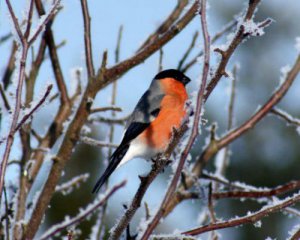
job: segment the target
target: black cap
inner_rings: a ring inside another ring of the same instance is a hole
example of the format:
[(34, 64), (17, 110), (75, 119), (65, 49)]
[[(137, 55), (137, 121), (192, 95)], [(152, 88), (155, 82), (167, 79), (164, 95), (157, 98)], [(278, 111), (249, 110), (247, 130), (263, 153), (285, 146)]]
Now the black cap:
[(170, 69), (162, 71), (155, 76), (155, 79), (160, 79), (169, 78), (173, 78), (182, 83), (185, 85), (189, 83), (191, 81), (190, 78), (185, 75), (180, 71), (175, 69)]

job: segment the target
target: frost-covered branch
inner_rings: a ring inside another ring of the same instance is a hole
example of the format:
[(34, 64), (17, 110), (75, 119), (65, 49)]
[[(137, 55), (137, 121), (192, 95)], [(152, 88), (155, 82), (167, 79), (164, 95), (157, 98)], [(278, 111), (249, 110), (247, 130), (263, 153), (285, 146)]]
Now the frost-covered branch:
[(67, 194), (71, 193), (74, 187), (79, 187), (80, 183), (84, 182), (89, 178), (89, 174), (87, 172), (86, 174), (82, 174), (73, 178), (67, 182), (60, 185), (56, 186), (55, 191), (58, 192), (62, 192), (63, 194)]
[[(54, 159), (55, 164), (52, 165), (47, 179), (37, 202), (36, 206), (28, 223), (31, 227), (27, 228), (23, 238), (33, 238), (39, 227), (43, 216), (48, 206), (49, 202), (65, 166), (69, 160), (73, 150), (80, 138), (80, 132), (88, 117), (94, 100), (98, 92), (109, 84), (116, 80), (127, 71), (141, 63), (177, 35), (183, 28), (189, 24), (194, 17), (198, 6), (194, 3), (187, 12), (177, 21), (175, 26), (173, 26), (162, 36), (156, 41), (148, 45), (133, 56), (121, 62), (110, 68), (106, 68), (107, 54), (104, 54), (103, 61), (97, 75), (96, 81), (89, 81), (81, 100), (72, 119), (65, 132), (65, 135)], [(58, 120), (58, 116), (63, 119), (68, 116), (71, 111), (66, 91), (63, 91), (59, 88), (66, 85), (61, 85), (62, 75), (60, 75), (56, 78), (61, 95), (61, 107), (55, 121)], [(54, 43), (50, 41), (53, 36), (50, 28), (45, 31), (47, 43)], [(60, 133), (60, 128), (55, 128), (55, 137), (49, 138), (55, 142)], [(37, 173), (42, 161), (38, 161), (40, 163), (32, 170)], [(54, 126), (60, 127), (61, 121), (54, 124)], [(37, 7), (40, 15), (42, 13), (41, 9)], [(36, 0), (40, 5), (41, 4), (40, 0)], [(54, 68), (54, 72), (58, 69)]]
[(52, 89), (53, 84), (50, 84), (47, 88), (45, 94), (43, 96), (35, 106), (31, 109), (29, 113), (24, 116), (20, 121), (16, 127), (15, 131), (18, 131), (27, 120), (37, 111), (46, 100), (50, 93)]
[(107, 107), (102, 107), (91, 109), (91, 114), (94, 113), (101, 112), (110, 111), (114, 111), (121, 112), (122, 110), (122, 108), (114, 106), (111, 106)]
[(183, 169), (185, 162), (190, 151), (199, 133), (199, 126), (203, 104), (204, 94), (205, 89), (210, 67), (210, 38), (209, 33), (207, 28), (206, 11), (206, 0), (202, 0), (200, 4), (200, 0), (198, 3), (200, 8), (199, 13), (202, 16), (200, 17), (204, 44), (204, 60), (202, 74), (202, 78), (199, 90), (198, 90), (196, 102), (195, 115), (193, 123), (190, 137), (185, 148), (182, 152), (180, 156), (178, 165), (175, 173), (173, 177), (163, 200), (159, 209), (155, 215), (152, 220), (147, 226), (145, 231), (142, 235), (141, 239), (144, 240), (148, 239), (160, 220), (163, 216), (168, 203), (172, 198), (175, 191)]
[(63, 230), (73, 225), (79, 224), (80, 222), (84, 220), (90, 215), (94, 213), (96, 209), (104, 205), (107, 201), (116, 191), (125, 186), (126, 182), (126, 180), (116, 185), (111, 189), (106, 192), (103, 197), (100, 195), (94, 202), (90, 204), (84, 209), (80, 210), (79, 214), (76, 216), (72, 218), (68, 218), (66, 217), (64, 221), (61, 223), (54, 225), (44, 233), (43, 234), (39, 239), (41, 240), (46, 239), (48, 239), (54, 236)]
[(98, 147), (102, 147), (117, 148), (118, 146), (119, 145), (108, 142), (104, 142), (93, 139), (89, 137), (83, 136), (85, 137), (81, 137), (80, 140), (81, 142), (89, 145)]
[[(6, 0), (10, 15), (12, 19), (13, 23), (14, 31), (16, 31), (19, 39), (15, 40), (20, 42), (22, 46), (18, 46), (21, 50), (21, 54), (17, 60), (17, 77), (16, 98), (15, 103), (12, 120), (10, 127), (9, 133), (7, 138), (5, 150), (1, 164), (0, 171), (0, 203), (1, 199), (2, 193), (6, 168), (12, 145), (14, 141), (14, 135), (15, 135), (21, 109), (22, 93), (23, 84), (25, 79), (25, 70), (28, 51), (30, 47), (38, 36), (44, 28), (40, 27), (34, 32), (32, 38), (29, 34), (31, 27), (32, 16), (33, 6), (33, 0), (30, 3), (30, 7), (27, 19), (26, 18), (27, 25), (25, 34), (22, 33), (18, 20), (15, 15), (9, 0)], [(60, 0), (57, 0), (53, 5), (53, 7), (49, 14), (47, 14), (42, 24), (44, 26), (52, 18), (55, 11), (59, 4)]]
[(226, 221), (218, 222), (213, 224), (205, 225), (195, 229), (184, 232), (182, 234), (195, 236), (203, 233), (212, 231), (214, 230), (228, 228), (242, 225), (251, 223), (255, 223), (261, 219), (271, 214), (272, 213), (277, 212), (296, 203), (300, 201), (300, 193), (296, 193), (298, 194), (295, 194), (291, 197), (287, 197), (286, 199), (282, 200), (278, 200), (272, 203), (261, 208), (262, 209), (253, 213), (248, 213), (246, 216), (234, 218)]
[(270, 114), (271, 113), (278, 116), (282, 119), (286, 121), (287, 123), (291, 125), (300, 126), (300, 119), (295, 118), (290, 115), (286, 112), (282, 110), (277, 108), (274, 108), (270, 110)]
[(92, 56), (91, 31), (90, 21), (90, 17), (88, 7), (87, 1), (85, 0), (81, 0), (81, 7), (83, 16), (84, 24), (84, 32), (85, 52), (85, 57), (89, 81), (93, 80), (94, 76), (95, 78), (95, 73)]

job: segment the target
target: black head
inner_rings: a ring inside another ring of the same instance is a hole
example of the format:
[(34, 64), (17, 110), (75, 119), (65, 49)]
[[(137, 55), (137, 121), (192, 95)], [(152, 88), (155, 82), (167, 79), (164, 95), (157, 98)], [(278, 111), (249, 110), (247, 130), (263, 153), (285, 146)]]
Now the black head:
[(170, 69), (162, 71), (155, 76), (155, 79), (160, 79), (169, 78), (173, 78), (182, 83), (185, 85), (189, 83), (191, 81), (190, 78), (189, 78), (180, 71), (178, 70), (173, 69)]

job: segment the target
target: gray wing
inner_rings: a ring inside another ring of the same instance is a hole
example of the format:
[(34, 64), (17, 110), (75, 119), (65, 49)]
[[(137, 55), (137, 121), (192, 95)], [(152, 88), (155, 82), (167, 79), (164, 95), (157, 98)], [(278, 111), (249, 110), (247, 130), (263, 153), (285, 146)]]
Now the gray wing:
[(137, 123), (150, 124), (157, 116), (159, 112), (160, 108), (161, 101), (162, 99), (165, 95), (161, 89), (160, 88), (158, 81), (154, 79), (151, 84), (149, 88), (143, 95), (140, 99), (135, 108), (131, 116), (128, 120), (126, 124), (125, 129), (128, 130), (128, 129), (132, 123)]

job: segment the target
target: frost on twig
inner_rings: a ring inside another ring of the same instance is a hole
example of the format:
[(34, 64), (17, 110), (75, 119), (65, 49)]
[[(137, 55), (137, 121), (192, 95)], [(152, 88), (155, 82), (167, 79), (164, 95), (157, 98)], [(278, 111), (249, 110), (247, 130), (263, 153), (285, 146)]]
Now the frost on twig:
[(95, 199), (93, 203), (90, 204), (83, 209), (80, 209), (79, 214), (74, 217), (70, 218), (71, 217), (66, 216), (64, 221), (58, 224), (56, 224), (51, 227), (45, 232), (42, 235), (39, 239), (43, 240), (46, 239), (50, 238), (57, 235), (59, 233), (65, 229), (75, 225), (79, 224), (81, 221), (86, 220), (87, 217), (92, 214), (95, 213), (95, 210), (102, 206), (106, 203), (106, 202), (116, 191), (125, 186), (126, 182), (127, 181), (124, 181), (116, 185), (111, 189), (107, 190), (105, 194), (101, 195), (100, 195)]
[(55, 190), (56, 192), (60, 192), (64, 195), (68, 194), (72, 192), (74, 188), (79, 188), (80, 184), (80, 183), (84, 182), (89, 178), (89, 174), (87, 172), (86, 174), (82, 174), (73, 178), (69, 181), (60, 185), (56, 186)]

